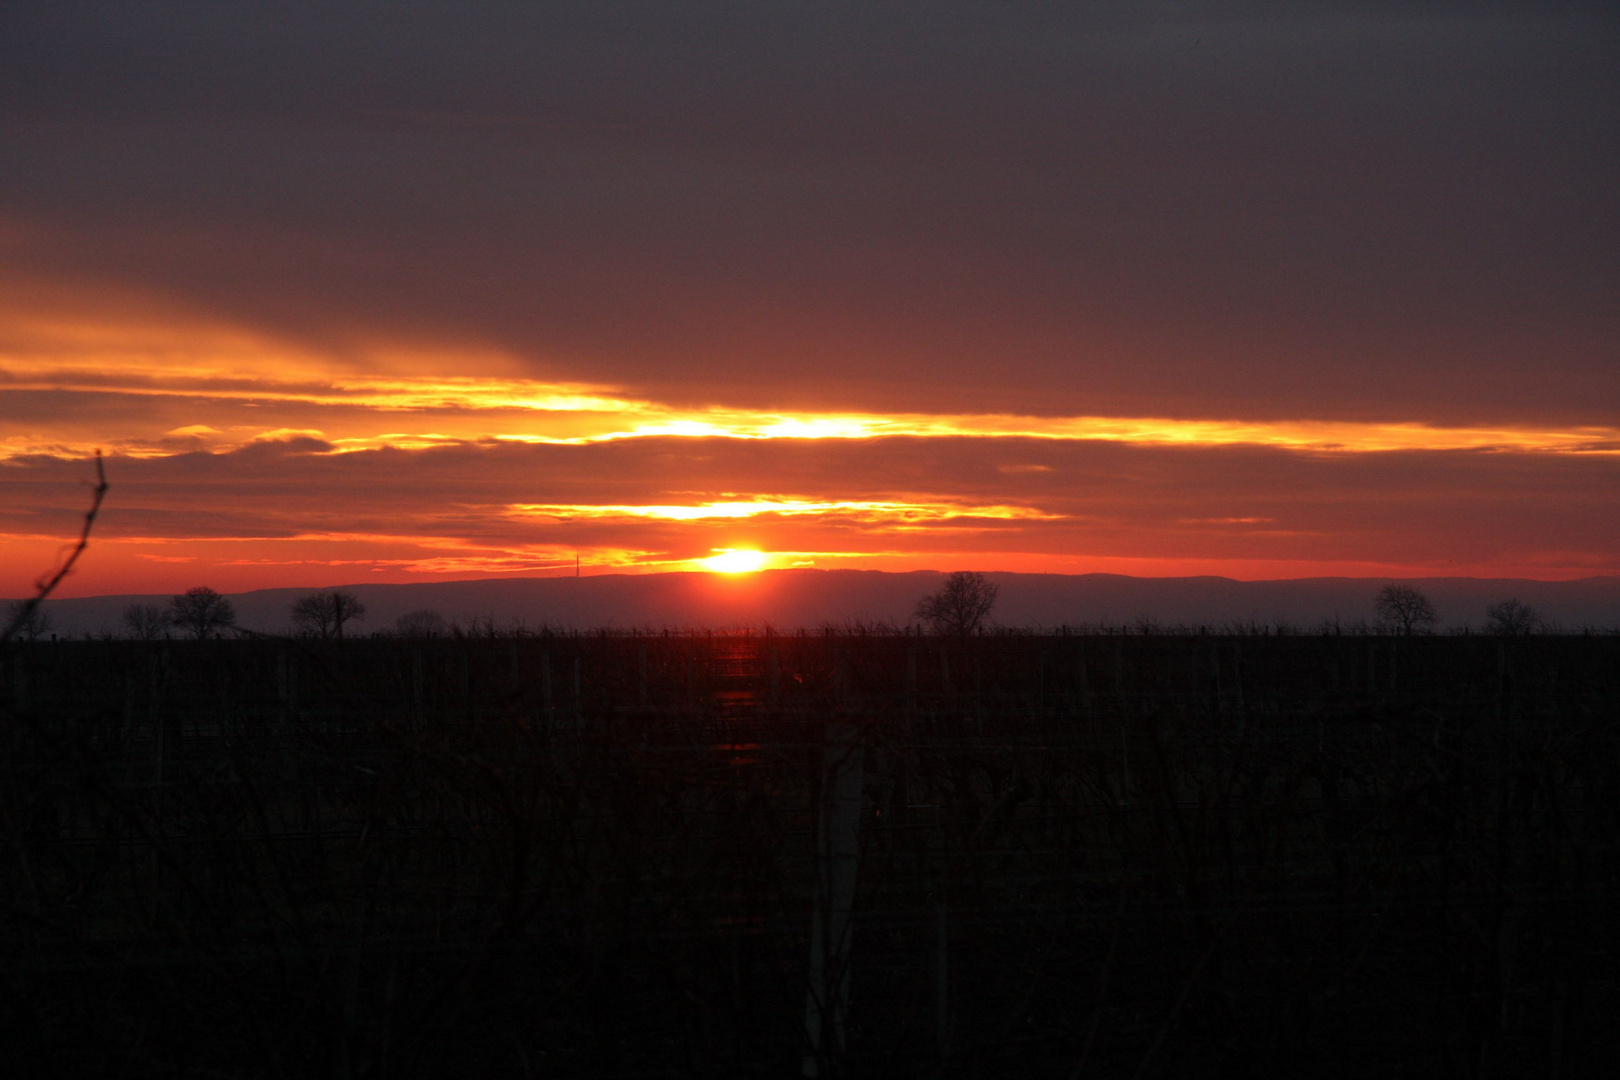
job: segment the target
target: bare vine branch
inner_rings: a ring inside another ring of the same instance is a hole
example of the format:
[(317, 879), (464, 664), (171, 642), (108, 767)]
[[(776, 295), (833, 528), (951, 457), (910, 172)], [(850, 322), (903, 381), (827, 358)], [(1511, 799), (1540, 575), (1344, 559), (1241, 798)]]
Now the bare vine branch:
[(25, 624), (42, 603), (69, 573), (88, 545), (90, 533), (110, 485), (106, 479), (101, 451), (95, 452), (96, 484), (93, 490), (91, 504), (86, 513), (78, 540), (55, 573), (35, 581), (36, 594), (21, 605), (0, 635), (0, 644), (9, 641), (21, 626)]

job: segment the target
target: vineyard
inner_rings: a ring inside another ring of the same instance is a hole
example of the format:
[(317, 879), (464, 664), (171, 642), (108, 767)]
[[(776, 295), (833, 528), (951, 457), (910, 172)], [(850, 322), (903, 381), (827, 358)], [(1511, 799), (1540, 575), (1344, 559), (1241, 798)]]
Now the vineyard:
[(0, 1034), (16, 1076), (537, 1076), (1589, 1076), (1620, 1055), (1620, 638), (1007, 633), (952, 639), (844, 631), (789, 634), (535, 634), (419, 639), (37, 642), (0, 651)]

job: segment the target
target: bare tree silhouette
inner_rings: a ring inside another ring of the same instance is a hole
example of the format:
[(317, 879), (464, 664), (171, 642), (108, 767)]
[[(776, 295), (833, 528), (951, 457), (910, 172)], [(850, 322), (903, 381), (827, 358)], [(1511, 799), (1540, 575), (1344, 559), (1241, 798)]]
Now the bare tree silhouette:
[(32, 641), (38, 640), (51, 632), (54, 627), (54, 623), (50, 615), (37, 605), (27, 600), (12, 601), (7, 607), (6, 621), (12, 635), (23, 640)]
[(938, 634), (970, 635), (978, 631), (995, 605), (999, 590), (981, 572), (957, 571), (949, 575), (940, 590), (918, 601), (913, 616), (926, 623)]
[(1404, 635), (1411, 635), (1416, 630), (1432, 625), (1438, 621), (1438, 616), (1430, 600), (1421, 592), (1411, 587), (1392, 583), (1379, 590), (1374, 599), (1374, 610), (1379, 619), (1387, 625), (1399, 628)]
[(206, 638), (214, 630), (233, 626), (235, 622), (234, 608), (228, 599), (207, 586), (198, 586), (172, 598), (170, 618), (172, 623), (185, 629), (198, 639)]
[(124, 609), (120, 620), (134, 639), (148, 641), (162, 637), (170, 622), (169, 613), (154, 605), (140, 604), (131, 604)]
[(294, 601), (290, 608), (291, 621), (296, 631), (314, 634), (324, 640), (332, 635), (332, 617), (331, 608), (324, 594), (315, 593), (303, 596)]
[(291, 604), (291, 616), (294, 626), (303, 631), (316, 634), (324, 640), (335, 635), (337, 639), (342, 640), (344, 624), (349, 621), (363, 619), (366, 614), (366, 607), (353, 593), (346, 590), (330, 590), (306, 595)]
[(1524, 636), (1534, 633), (1542, 624), (1541, 615), (1532, 607), (1514, 597), (1488, 606), (1486, 612), (1488, 632), (1508, 636)]
[(419, 609), (400, 616), (394, 621), (395, 633), (405, 637), (431, 637), (445, 634), (448, 630), (448, 623), (442, 614), (430, 609)]

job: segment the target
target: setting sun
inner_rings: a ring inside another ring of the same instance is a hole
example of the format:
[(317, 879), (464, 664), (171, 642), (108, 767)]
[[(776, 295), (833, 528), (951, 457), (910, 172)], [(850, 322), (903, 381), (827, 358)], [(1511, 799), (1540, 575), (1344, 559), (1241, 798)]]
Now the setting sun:
[(701, 561), (709, 571), (732, 574), (760, 571), (766, 563), (766, 555), (762, 552), (745, 549), (719, 549), (716, 554)]

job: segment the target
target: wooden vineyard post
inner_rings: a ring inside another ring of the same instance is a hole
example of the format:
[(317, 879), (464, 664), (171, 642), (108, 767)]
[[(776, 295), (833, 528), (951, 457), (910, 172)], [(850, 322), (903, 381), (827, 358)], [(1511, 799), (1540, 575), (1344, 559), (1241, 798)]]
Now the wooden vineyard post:
[(1234, 643), (1233, 650), (1233, 675), (1239, 735), (1241, 739), (1246, 731), (1248, 716), (1245, 692), (1244, 663), (1239, 646)]
[(584, 728), (582, 695), (581, 688), (581, 661), (577, 650), (573, 660), (573, 683), (575, 716), (574, 721), (575, 730), (581, 732)]
[(972, 704), (974, 734), (983, 735), (983, 683), (982, 642), (973, 638), (973, 674), (974, 680)]
[(1126, 697), (1124, 686), (1124, 664), (1121, 645), (1116, 640), (1114, 644), (1113, 659), (1114, 695), (1116, 714), (1119, 732), (1120, 765), (1119, 778), (1120, 802), (1123, 807), (1129, 807), (1129, 760)]
[(276, 682), (277, 722), (284, 726), (288, 721), (288, 684), (287, 657), (284, 650), (277, 649), (275, 662)]
[(934, 1010), (936, 1047), (941, 1063), (948, 1056), (950, 1028), (949, 1021), (948, 916), (945, 894), (942, 888), (936, 899), (936, 944), (934, 970), (934, 987), (935, 993)]
[[(288, 655), (286, 670), (286, 709), (288, 721), (295, 721), (300, 717), (301, 700), (299, 690), (299, 667), (297, 655)], [(168, 652), (162, 653), (166, 657)]]
[(1092, 697), (1083, 641), (1076, 640), (1075, 650), (1076, 716), (1091, 717)]
[[(167, 724), (160, 698), (167, 673), (169, 654), (166, 646), (158, 655), (149, 658), (148, 677), (148, 717), (153, 743), (152, 779), (161, 807), (161, 793), (164, 776), (164, 763), (165, 741)], [(161, 812), (157, 818), (161, 826)]]
[(474, 716), (469, 655), (469, 645), (463, 644), (460, 653), (460, 690), (463, 708), (467, 722), (472, 723)]
[(25, 710), (28, 705), (28, 695), (27, 674), (22, 655), (19, 650), (12, 656), (12, 672), (11, 695), (14, 706), (19, 712)]
[(123, 698), (121, 739), (126, 745), (133, 735), (136, 713), (136, 680), (134, 675), (127, 666), (123, 671)]
[(553, 729), (555, 720), (554, 715), (550, 653), (549, 649), (542, 651), (541, 662), (543, 724), (549, 730)]
[(153, 774), (152, 817), (154, 837), (150, 849), (149, 876), (151, 891), (151, 918), (154, 925), (161, 909), (160, 896), (161, 847), (166, 842), (164, 813), (165, 771), (165, 740), (168, 723), (161, 697), (167, 678), (169, 651), (166, 645), (152, 661), (149, 671), (149, 717), (152, 727), (154, 747)]
[(826, 730), (826, 742), (817, 819), (817, 874), (812, 916), (808, 991), (805, 1024), (807, 1045), (802, 1064), (803, 1077), (836, 1075), (845, 1044), (853, 906), (859, 861), (859, 830), (863, 776), (863, 745), (859, 729), (851, 723), (830, 723)]
[(908, 730), (915, 722), (917, 707), (917, 650), (916, 645), (908, 641), (907, 656), (907, 668), (905, 692), (905, 715), (906, 723)]
[[(414, 727), (417, 731), (426, 727), (423, 703), (424, 664), (423, 652), (420, 647), (414, 647), (411, 656), (411, 685)], [(285, 702), (282, 707), (285, 711)]]
[(1498, 756), (1497, 765), (1505, 803), (1511, 759), (1511, 743), (1513, 708), (1513, 683), (1506, 641), (1497, 641), (1497, 670)]
[(769, 650), (769, 699), (772, 709), (780, 706), (780, 665), (779, 650), (777, 644), (773, 641)]

